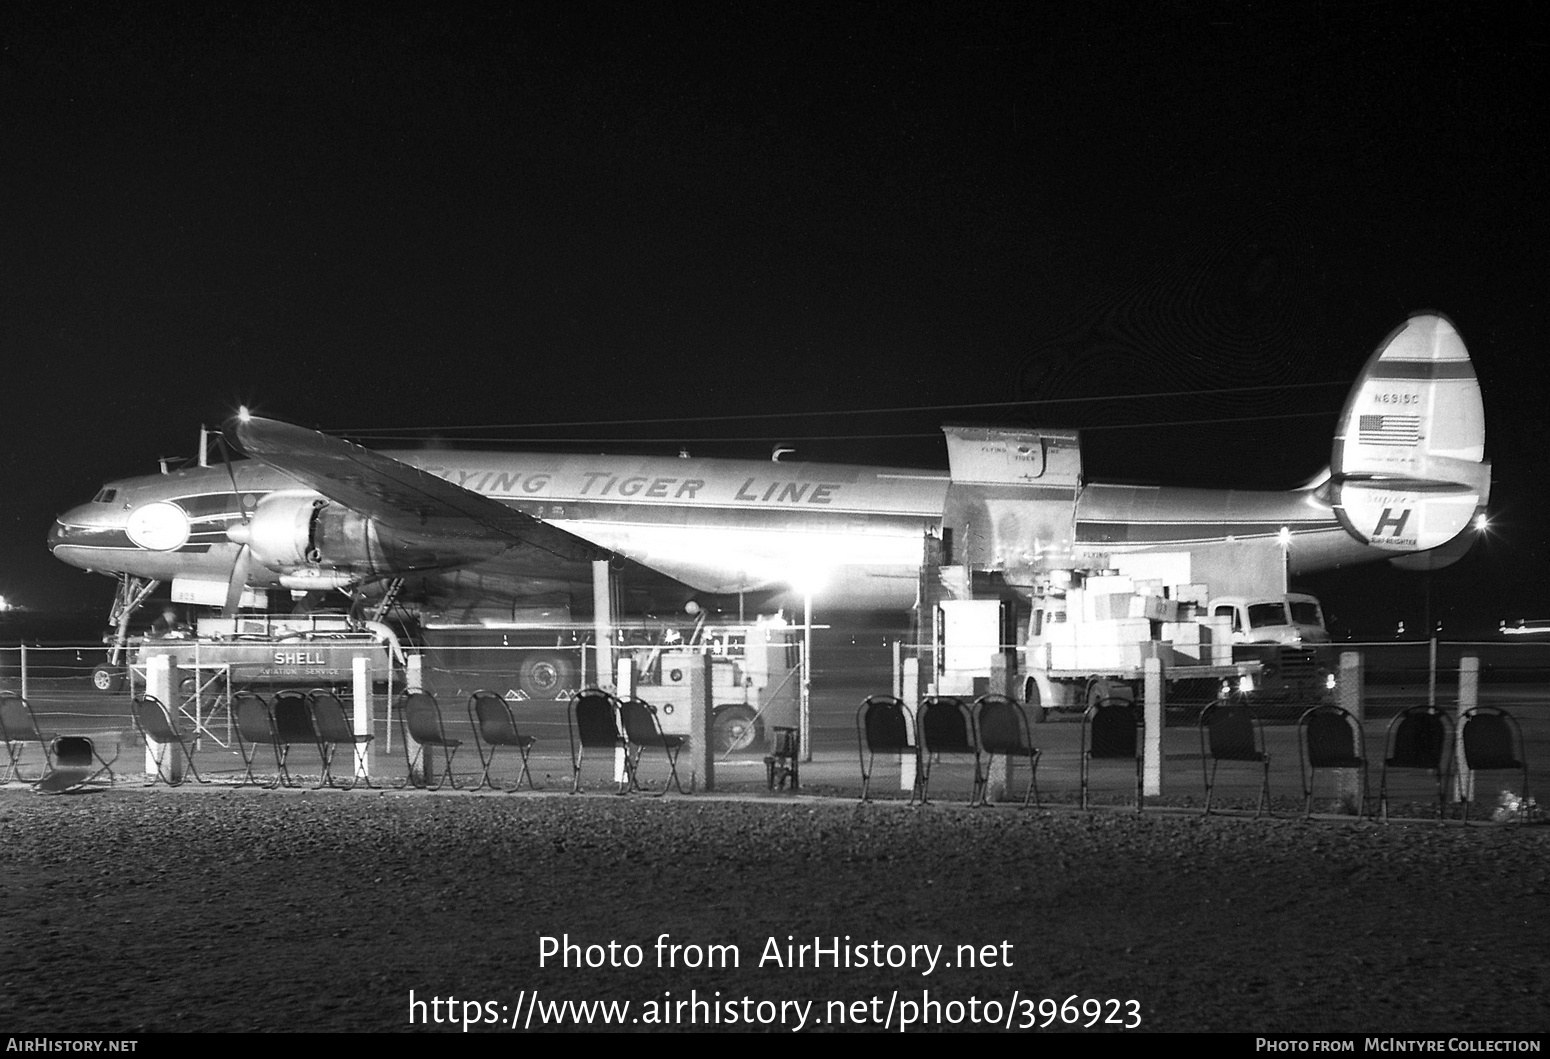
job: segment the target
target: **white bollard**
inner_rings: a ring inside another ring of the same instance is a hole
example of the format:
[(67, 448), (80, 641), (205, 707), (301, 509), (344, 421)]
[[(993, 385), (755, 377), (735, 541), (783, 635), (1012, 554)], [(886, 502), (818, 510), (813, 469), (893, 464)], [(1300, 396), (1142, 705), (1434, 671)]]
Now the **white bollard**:
[(1462, 719), (1465, 712), (1477, 706), (1479, 701), (1479, 657), (1474, 655), (1461, 656), (1458, 683), (1458, 700), (1455, 718), (1456, 764), (1453, 795), (1456, 801), (1473, 801), (1474, 793), (1473, 773), (1468, 768), (1464, 752)]
[[(157, 653), (146, 658), (147, 694), (161, 702), (167, 708), (172, 724), (177, 725), (177, 703), (176, 699), (178, 672), (175, 655)], [(178, 743), (160, 744), (147, 737), (145, 756), (146, 775), (154, 777), (160, 772), (175, 784), (183, 781), (185, 768), (181, 747)], [(157, 766), (159, 760), (161, 764), (160, 771)]]
[[(919, 705), (919, 658), (910, 658), (903, 661), (901, 694), (897, 697), (905, 704), (907, 715), (907, 735), (912, 744), (914, 740), (914, 721)], [(917, 760), (914, 754), (900, 754), (900, 791), (914, 791), (917, 779)]]
[[(617, 697), (622, 700), (635, 696), (635, 673), (633, 657), (620, 657), (615, 666), (615, 684)], [(615, 783), (622, 786), (626, 779), (626, 763), (625, 756), (628, 752), (627, 748), (622, 746), (615, 749)]]
[[(357, 656), (352, 660), (353, 672), (353, 726), (356, 734), (372, 734), (372, 686), (369, 657)], [(354, 748), (354, 775), (357, 780), (369, 780), (370, 772), (369, 743), (357, 742)]]
[(1162, 792), (1162, 740), (1165, 716), (1165, 685), (1162, 661), (1156, 657), (1143, 659), (1144, 689), (1143, 795), (1147, 797), (1159, 796)]
[[(419, 769), (411, 768), (407, 778), (411, 785), (423, 785), (428, 782), (429, 771), (426, 767), (425, 750), (409, 733), (407, 725), (403, 725), (406, 760), (410, 762), (420, 761)], [(416, 651), (406, 658), (405, 688), (406, 694), (425, 691), (423, 656)], [(391, 740), (392, 730), (391, 704), (390, 703), (388, 721), (388, 739)], [(391, 753), (391, 741), (388, 749)]]
[(689, 744), (685, 751), (690, 763), (689, 790), (693, 793), (699, 784), (706, 792), (715, 790), (715, 760), (713, 730), (713, 701), (712, 668), (710, 656), (702, 651), (690, 670), (689, 721)]
[[(1364, 666), (1362, 653), (1347, 651), (1340, 654), (1338, 661), (1338, 704), (1356, 719), (1359, 730), (1364, 729), (1365, 718), (1364, 691)], [(1337, 795), (1342, 805), (1356, 805), (1359, 817), (1363, 810), (1366, 791), (1362, 789), (1362, 769), (1337, 769), (1336, 773)]]

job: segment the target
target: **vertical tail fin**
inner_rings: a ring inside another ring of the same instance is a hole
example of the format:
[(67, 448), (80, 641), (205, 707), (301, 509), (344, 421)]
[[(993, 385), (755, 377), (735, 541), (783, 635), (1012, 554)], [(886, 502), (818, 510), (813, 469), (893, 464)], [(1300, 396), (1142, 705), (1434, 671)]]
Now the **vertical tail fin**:
[(1479, 384), (1464, 344), (1446, 316), (1419, 312), (1390, 334), (1366, 364), (1344, 405), (1332, 452), (1332, 498), (1339, 521), (1356, 539), (1396, 554), (1423, 551), (1445, 545), (1465, 530), (1489, 498), (1490, 464), (1484, 459), (1485, 435), (1484, 412)]

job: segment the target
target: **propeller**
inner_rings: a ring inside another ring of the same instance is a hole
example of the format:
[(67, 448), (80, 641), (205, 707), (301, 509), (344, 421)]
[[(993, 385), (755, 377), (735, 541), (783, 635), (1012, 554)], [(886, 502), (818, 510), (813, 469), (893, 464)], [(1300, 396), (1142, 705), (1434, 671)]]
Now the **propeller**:
[(222, 433), (217, 438), (241, 519), (239, 523), (229, 524), (226, 530), (228, 539), (239, 545), (228, 580), (228, 587), (222, 617), (231, 618), (236, 616), (242, 595), (246, 588), (251, 562), (251, 514), (243, 503), (242, 492), (237, 484), (229, 444)]

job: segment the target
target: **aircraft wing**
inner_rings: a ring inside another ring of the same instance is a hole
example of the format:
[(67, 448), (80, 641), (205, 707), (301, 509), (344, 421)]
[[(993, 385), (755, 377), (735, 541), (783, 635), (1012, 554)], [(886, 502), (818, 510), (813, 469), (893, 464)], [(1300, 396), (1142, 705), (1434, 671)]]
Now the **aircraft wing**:
[(580, 562), (609, 557), (610, 553), (579, 537), (402, 462), (344, 440), (282, 422), (254, 417), (235, 417), (224, 426), (225, 438), (249, 457), (274, 468), (328, 498), (412, 536), (457, 541), (492, 541), (537, 549), (565, 562)]

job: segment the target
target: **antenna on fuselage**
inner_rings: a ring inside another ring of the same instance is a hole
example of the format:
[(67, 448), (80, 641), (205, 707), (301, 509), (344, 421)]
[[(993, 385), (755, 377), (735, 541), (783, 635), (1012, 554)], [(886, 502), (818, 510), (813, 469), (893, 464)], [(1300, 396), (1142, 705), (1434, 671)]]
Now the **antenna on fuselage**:
[(776, 446), (772, 452), (772, 462), (779, 462), (782, 455), (792, 453), (796, 451), (793, 447)]
[(200, 428), (200, 435), (198, 455), (198, 466), (202, 468), (208, 467), (208, 430), (206, 425), (202, 424)]

